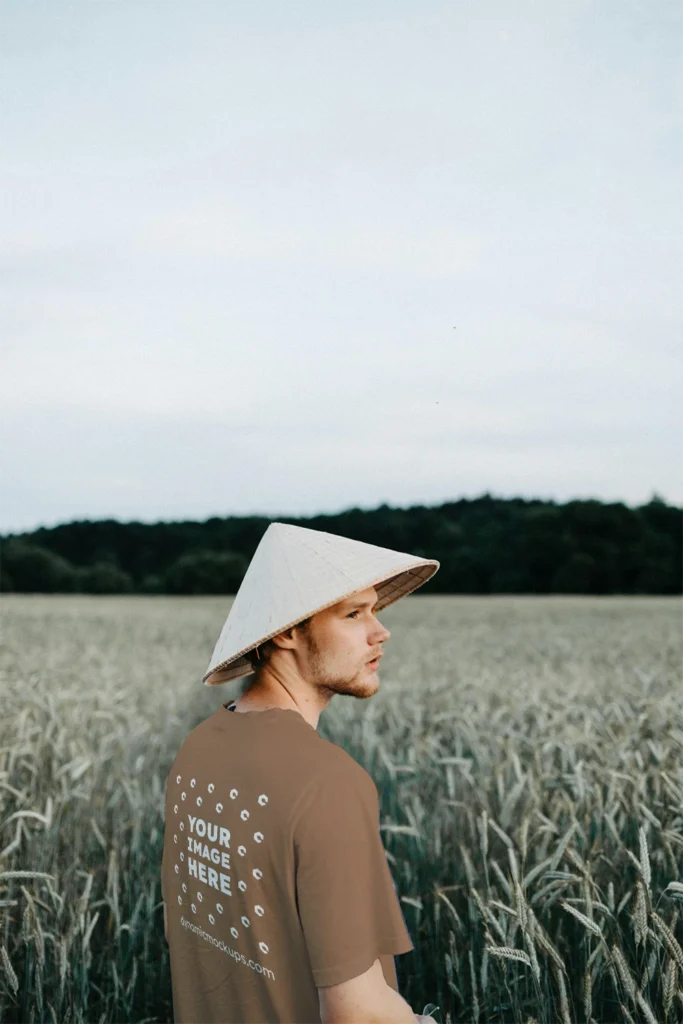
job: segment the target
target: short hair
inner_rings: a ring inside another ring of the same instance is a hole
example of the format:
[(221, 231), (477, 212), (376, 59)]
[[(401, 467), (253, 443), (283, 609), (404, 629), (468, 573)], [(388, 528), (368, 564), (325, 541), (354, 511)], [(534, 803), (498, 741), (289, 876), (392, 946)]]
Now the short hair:
[[(273, 643), (272, 639), (269, 639), (247, 652), (244, 656), (248, 661), (251, 667), (255, 670), (261, 667), (269, 661), (270, 657), (277, 648), (277, 645)], [(313, 616), (309, 617), (295, 624), (295, 627), (302, 632), (306, 632), (312, 620)]]

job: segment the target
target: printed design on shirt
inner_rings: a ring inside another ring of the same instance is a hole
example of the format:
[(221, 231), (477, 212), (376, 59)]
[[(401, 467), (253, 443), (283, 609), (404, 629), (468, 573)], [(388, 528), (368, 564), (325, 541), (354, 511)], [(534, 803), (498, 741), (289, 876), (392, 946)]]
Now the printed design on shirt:
[[(237, 826), (243, 840), (235, 849), (235, 863), (231, 859), (231, 843), (234, 831), (227, 825), (238, 814), (239, 789), (231, 789), (226, 800), (220, 798), (213, 781), (202, 787), (194, 777), (184, 780), (180, 773), (175, 778), (175, 791), (171, 826), (178, 859), (173, 866), (178, 883), (177, 904), (189, 909), (197, 923), (214, 926), (224, 914), (230, 919), (233, 875), (237, 880), (237, 888), (252, 910), (240, 916), (239, 927), (234, 923), (230, 928), (231, 937), (238, 940), (252, 925), (252, 915), (260, 919), (266, 911), (259, 901), (262, 872), (256, 865), (249, 873), (247, 863), (258, 859), (257, 847), (265, 841), (265, 834), (251, 825)], [(239, 811), (239, 819), (246, 824), (251, 818), (251, 812), (243, 806)], [(262, 793), (258, 798), (259, 807), (268, 806), (268, 796)], [(269, 953), (269, 946), (261, 940), (257, 946), (263, 954)], [(245, 872), (245, 878), (239, 877), (241, 866)], [(249, 850), (246, 842), (256, 844)]]

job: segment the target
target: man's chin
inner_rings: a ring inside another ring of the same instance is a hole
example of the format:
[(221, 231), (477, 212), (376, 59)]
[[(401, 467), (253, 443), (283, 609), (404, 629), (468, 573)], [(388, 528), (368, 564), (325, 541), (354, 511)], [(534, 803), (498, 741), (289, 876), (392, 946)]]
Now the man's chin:
[(354, 695), (360, 699), (366, 699), (373, 696), (379, 690), (380, 684), (379, 678), (376, 673), (365, 670), (361, 674)]

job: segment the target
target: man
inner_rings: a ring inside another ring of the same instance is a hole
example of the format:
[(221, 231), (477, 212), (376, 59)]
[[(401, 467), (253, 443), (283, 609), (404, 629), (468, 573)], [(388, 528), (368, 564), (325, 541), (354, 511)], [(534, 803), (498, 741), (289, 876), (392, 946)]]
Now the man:
[(419, 1020), (398, 992), (393, 956), (413, 950), (379, 833), (379, 800), (373, 779), (345, 750), (317, 735), (318, 718), (335, 694), (367, 700), (379, 690), (378, 666), (390, 633), (377, 619), (377, 612), (417, 589), (440, 568), (436, 561), (282, 523), (271, 523), (261, 540), (235, 598), (202, 681), (212, 686), (253, 672), (255, 678), (237, 701), (224, 703), (186, 737), (172, 765), (166, 784), (162, 888), (165, 928), (170, 954), (175, 1024), (194, 1022), (356, 1024), (369, 1021), (406, 1024)]

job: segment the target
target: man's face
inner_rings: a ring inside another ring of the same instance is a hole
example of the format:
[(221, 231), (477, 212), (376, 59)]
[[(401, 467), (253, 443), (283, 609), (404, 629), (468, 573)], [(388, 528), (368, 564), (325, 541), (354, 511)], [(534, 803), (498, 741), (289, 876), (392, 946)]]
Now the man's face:
[(328, 691), (330, 697), (336, 693), (350, 695), (363, 699), (373, 696), (379, 688), (378, 667), (382, 664), (371, 665), (367, 663), (382, 653), (382, 646), (391, 634), (378, 620), (374, 612), (377, 596), (375, 587), (370, 588), (315, 615), (310, 622), (307, 632), (301, 633), (300, 670), (302, 677), (315, 687)]

